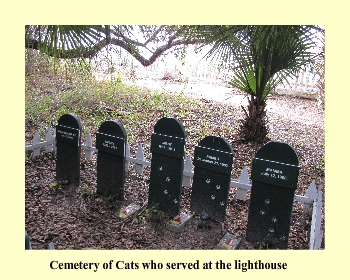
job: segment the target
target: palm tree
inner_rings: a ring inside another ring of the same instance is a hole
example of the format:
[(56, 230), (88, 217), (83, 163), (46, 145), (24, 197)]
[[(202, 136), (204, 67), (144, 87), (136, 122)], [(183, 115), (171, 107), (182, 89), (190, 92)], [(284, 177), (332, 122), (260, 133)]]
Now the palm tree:
[(100, 41), (106, 42), (109, 37), (109, 28), (105, 28), (105, 26), (100, 25), (45, 25), (47, 26), (39, 25), (29, 25), (25, 27), (25, 49), (35, 49), (39, 51), (55, 58), (85, 58), (93, 56), (96, 48), (97, 48)]
[(240, 139), (247, 142), (263, 142), (267, 140), (268, 133), (266, 115), (266, 97), (275, 89), (278, 84), (297, 73), (303, 65), (310, 61), (315, 54), (311, 52), (311, 48), (315, 43), (313, 40), (313, 30), (320, 30), (315, 26), (290, 26), (286, 25), (266, 26), (225, 26), (217, 27), (212, 31), (218, 38), (207, 56), (217, 57), (228, 62), (232, 71), (232, 79), (228, 82), (232, 86), (239, 89), (248, 94), (248, 108), (242, 106), (245, 116), (240, 125)]
[[(313, 36), (314, 31), (325, 31), (315, 26), (292, 26), (286, 25), (240, 26), (129, 26), (87, 25), (83, 26), (69, 25), (50, 25), (48, 26), (26, 26), (26, 34), (25, 38), (26, 48), (38, 49), (40, 51), (56, 58), (91, 58), (104, 47), (108, 45), (120, 46), (132, 55), (144, 66), (148, 66), (168, 50), (182, 45), (198, 43), (203, 45), (214, 44), (208, 56), (216, 57), (229, 64), (232, 75), (232, 79), (228, 83), (248, 94), (249, 103), (247, 108), (242, 107), (245, 115), (240, 126), (240, 138), (245, 141), (258, 142), (265, 142), (268, 133), (266, 115), (266, 97), (275, 89), (278, 84), (299, 72), (300, 68), (311, 60), (314, 55), (309, 49), (314, 45)], [(144, 37), (144, 41), (140, 42), (131, 36), (136, 28)], [(148, 59), (142, 56), (139, 48), (145, 48), (153, 54)], [(151, 43), (160, 43), (155, 47), (151, 49)]]

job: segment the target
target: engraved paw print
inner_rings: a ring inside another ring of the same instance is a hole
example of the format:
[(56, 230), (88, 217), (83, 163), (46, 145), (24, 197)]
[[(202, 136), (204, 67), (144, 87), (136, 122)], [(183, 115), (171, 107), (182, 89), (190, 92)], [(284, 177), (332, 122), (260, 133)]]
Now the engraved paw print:
[(159, 166), (158, 169), (160, 171), (162, 171), (163, 167), (162, 169), (162, 166)]
[(224, 201), (221, 201), (220, 204), (220, 206), (224, 206), (225, 205)]
[(210, 179), (206, 179), (206, 183), (210, 183)]
[(211, 199), (214, 200), (215, 199), (215, 195), (211, 195)]
[(166, 182), (169, 182), (170, 180), (170, 178), (168, 176), (166, 179)]
[(218, 190), (222, 187), (220, 185), (216, 185), (216, 189)]
[(174, 198), (174, 203), (177, 204), (179, 202), (175, 199)]
[(168, 191), (166, 190), (164, 190), (164, 194), (168, 194)]

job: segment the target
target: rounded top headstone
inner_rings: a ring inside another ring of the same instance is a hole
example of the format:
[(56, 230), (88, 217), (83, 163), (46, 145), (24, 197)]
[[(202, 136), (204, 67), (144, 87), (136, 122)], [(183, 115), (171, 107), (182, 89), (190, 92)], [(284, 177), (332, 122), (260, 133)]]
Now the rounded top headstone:
[(270, 141), (261, 147), (256, 154), (255, 158), (257, 158), (287, 164), (298, 166), (299, 162), (298, 157), (293, 147), (286, 143), (275, 141)]
[(59, 126), (60, 125), (69, 127), (74, 128), (81, 130), (81, 123), (78, 117), (77, 118), (74, 114), (68, 113), (70, 114), (65, 114), (60, 117), (58, 121)]
[(126, 131), (124, 127), (120, 122), (113, 120), (107, 120), (100, 125), (98, 132), (109, 135), (115, 136), (121, 138), (126, 139)]
[(234, 154), (231, 146), (229, 142), (224, 138), (216, 136), (207, 136), (201, 140), (198, 145), (199, 146), (216, 150), (219, 150), (225, 152)]
[(175, 137), (184, 138), (186, 137), (186, 133), (184, 128), (180, 121), (178, 119), (174, 118), (162, 117), (164, 118), (159, 119), (157, 123), (155, 124), (154, 129), (154, 133), (171, 136)]

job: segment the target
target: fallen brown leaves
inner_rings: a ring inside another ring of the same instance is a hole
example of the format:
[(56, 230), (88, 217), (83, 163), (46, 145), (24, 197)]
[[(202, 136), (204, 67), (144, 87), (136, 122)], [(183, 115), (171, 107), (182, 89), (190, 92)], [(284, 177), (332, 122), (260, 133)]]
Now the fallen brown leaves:
[[(235, 199), (235, 189), (230, 189), (225, 223), (213, 222), (211, 228), (198, 228), (199, 218), (197, 216), (179, 233), (167, 231), (164, 226), (172, 217), (166, 216), (159, 222), (152, 220), (145, 210), (147, 205), (149, 172), (149, 167), (145, 167), (144, 175), (136, 175), (132, 165), (126, 176), (124, 204), (134, 202), (142, 206), (138, 213), (122, 221), (116, 215), (116, 209), (109, 209), (104, 198), (86, 194), (81, 188), (85, 187), (93, 191), (96, 187), (96, 158), (90, 161), (82, 159), (84, 167), (81, 171), (81, 186), (76, 188), (64, 184), (61, 190), (50, 190), (48, 185), (55, 181), (55, 159), (54, 155), (42, 153), (38, 159), (32, 159), (27, 155), (25, 167), (25, 225), (34, 249), (46, 249), (51, 241), (57, 249), (213, 249), (227, 231), (245, 237), (249, 203), (249, 195), (247, 201), (240, 201)], [(270, 136), (271, 139), (290, 143), (298, 153), (301, 169), (296, 194), (304, 195), (307, 188), (314, 179), (317, 185), (324, 185), (324, 131), (323, 114), (316, 106), (316, 101), (283, 97), (272, 97), (267, 101)], [(207, 132), (224, 137), (231, 143), (235, 156), (232, 179), (236, 180), (245, 165), (250, 173), (251, 160), (261, 145), (240, 143), (234, 133), (240, 112), (227, 105), (214, 103), (203, 99), (203, 106), (207, 106), (209, 111), (207, 116), (198, 116), (192, 115), (182, 121), (188, 131), (187, 138), (199, 138), (198, 130), (189, 127), (196, 125), (196, 118), (209, 118)], [(302, 215), (302, 203), (294, 203), (288, 249), (308, 249), (310, 234), (310, 215)], [(148, 152), (152, 125), (152, 119), (136, 132), (139, 143), (130, 143), (132, 157), (140, 142)], [(184, 188), (181, 197), (181, 210), (188, 213), (191, 189)], [(253, 245), (243, 239), (239, 249), (254, 249)], [(192, 153), (196, 144), (194, 141), (188, 141), (186, 148), (188, 154)], [(149, 159), (150, 155), (144, 155)]]

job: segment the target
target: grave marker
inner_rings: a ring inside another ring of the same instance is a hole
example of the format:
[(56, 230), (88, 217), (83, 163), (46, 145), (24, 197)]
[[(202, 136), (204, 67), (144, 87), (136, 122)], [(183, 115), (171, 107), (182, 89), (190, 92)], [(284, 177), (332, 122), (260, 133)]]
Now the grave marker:
[(26, 231), (25, 232), (25, 250), (32, 250), (31, 243), (29, 239), (29, 237)]
[(173, 219), (166, 225), (166, 229), (170, 230), (171, 231), (178, 232), (182, 231), (182, 230), (188, 222), (192, 219), (192, 215), (184, 213), (181, 213), (178, 215)]
[(195, 212), (200, 213), (218, 221), (224, 221), (226, 212), (227, 200), (230, 186), (232, 166), (234, 158), (234, 155), (231, 146), (226, 139), (214, 136), (207, 136), (199, 142), (198, 146), (195, 147), (194, 158), (194, 174), (193, 179), (190, 210)]
[(79, 119), (75, 115), (71, 114), (66, 114), (61, 116), (56, 127), (56, 140), (57, 152), (56, 175), (56, 181), (63, 181), (67, 180), (69, 184), (77, 186), (79, 185), (80, 175), (80, 164), (81, 142), (81, 124)]
[(180, 199), (182, 183), (183, 173), (185, 142), (186, 133), (184, 128), (178, 120), (174, 118), (161, 118), (156, 124), (151, 139), (151, 150), (152, 154), (148, 204), (149, 208), (157, 206), (157, 209), (174, 216), (179, 215), (180, 205)]
[(98, 149), (97, 162), (97, 193), (105, 196), (109, 196), (116, 200), (124, 200), (124, 191), (125, 169), (125, 150), (127, 135), (126, 137), (126, 132), (122, 124), (113, 120), (107, 120), (101, 124), (97, 133), (96, 134), (96, 148)]
[(281, 249), (287, 248), (294, 197), (294, 193), (297, 187), (299, 171), (299, 163), (297, 155), (293, 148), (288, 144), (279, 142), (271, 141), (260, 148), (253, 160), (252, 167), (252, 184), (249, 209), (247, 231), (247, 240), (255, 242), (262, 242), (272, 244)]
[(118, 213), (118, 217), (121, 218), (126, 218), (133, 214), (140, 209), (140, 206), (138, 204), (132, 203), (131, 204), (121, 208), (119, 212)]
[(220, 241), (216, 247), (216, 249), (232, 250), (236, 249), (239, 244), (241, 240), (241, 238), (237, 236), (232, 234), (226, 233), (225, 235)]

